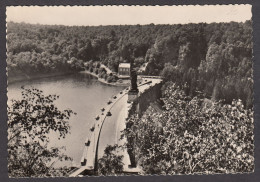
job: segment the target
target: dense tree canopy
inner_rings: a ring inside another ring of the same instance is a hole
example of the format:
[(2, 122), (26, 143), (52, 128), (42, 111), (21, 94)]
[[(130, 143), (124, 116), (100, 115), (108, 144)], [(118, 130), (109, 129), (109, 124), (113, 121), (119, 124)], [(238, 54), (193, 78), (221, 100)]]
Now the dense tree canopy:
[[(91, 61), (100, 62), (107, 66), (112, 70), (117, 72), (119, 63), (124, 62), (130, 62), (134, 66), (138, 68), (145, 63), (147, 65), (143, 74), (156, 75), (160, 74), (172, 80), (180, 85), (186, 84), (190, 87), (189, 95), (194, 95), (194, 90), (199, 90), (204, 92), (208, 98), (217, 99), (225, 99), (228, 104), (234, 99), (242, 99), (243, 103), (247, 108), (252, 107), (252, 87), (253, 83), (252, 76), (252, 21), (247, 21), (244, 23), (238, 23), (234, 22), (226, 23), (213, 23), (209, 24), (203, 23), (196, 24), (158, 25), (130, 25), (108, 26), (72, 26), (50, 25), (35, 25), (9, 22), (7, 25), (7, 35), (8, 55), (7, 60), (9, 77), (15, 76), (23, 74), (30, 75), (53, 72), (68, 72), (81, 70), (84, 63)], [(172, 65), (169, 71), (168, 65)]]
[(190, 97), (185, 94), (184, 90), (172, 83), (167, 83), (162, 99), (164, 103), (164, 108), (161, 113), (152, 107), (148, 108), (141, 118), (134, 115), (127, 121), (127, 127), (124, 131), (128, 141), (128, 148), (134, 156), (138, 166), (141, 166), (144, 174), (185, 174), (198, 173), (202, 174), (207, 173), (229, 173), (252, 172), (254, 168), (253, 118), (253, 114), (252, 110), (246, 110), (240, 100), (233, 100), (231, 105), (223, 104), (221, 101), (213, 102), (200, 96)]

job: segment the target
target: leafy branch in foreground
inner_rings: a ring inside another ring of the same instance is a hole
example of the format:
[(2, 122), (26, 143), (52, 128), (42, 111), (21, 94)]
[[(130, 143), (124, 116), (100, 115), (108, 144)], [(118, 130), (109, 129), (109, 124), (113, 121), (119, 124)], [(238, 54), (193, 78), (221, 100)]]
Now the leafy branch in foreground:
[(198, 95), (192, 98), (187, 96), (176, 84), (168, 83), (165, 89), (163, 98), (165, 110), (158, 112), (151, 107), (145, 112), (141, 118), (134, 115), (128, 120), (127, 127), (124, 133), (127, 138), (129, 147), (133, 152), (138, 166), (140, 166), (145, 174), (178, 174), (211, 173), (228, 173), (251, 172), (254, 170), (254, 157), (253, 114), (252, 109), (245, 109), (241, 100), (234, 100), (231, 105), (211, 101), (207, 99), (201, 99)]
[(48, 176), (54, 175), (50, 172), (54, 170), (53, 164), (59, 160), (71, 160), (68, 156), (64, 155), (62, 151), (63, 148), (53, 147), (49, 146), (50, 138), (50, 134), (58, 134), (58, 139), (64, 138), (69, 132), (70, 127), (69, 124), (69, 118), (75, 113), (69, 109), (61, 111), (54, 105), (54, 101), (60, 97), (56, 95), (52, 95), (44, 96), (43, 91), (35, 88), (25, 89), (27, 88), (22, 87), (22, 100), (12, 100), (12, 103), (8, 107), (8, 170), (9, 176), (14, 177)]
[(116, 154), (119, 149), (120, 151), (120, 147), (117, 145), (113, 145), (115, 146), (108, 145), (104, 151), (104, 153), (103, 157), (98, 160), (98, 174), (107, 176), (108, 175), (117, 175), (122, 174), (123, 170), (123, 165), (124, 165), (122, 161), (123, 157), (123, 155), (118, 155)]

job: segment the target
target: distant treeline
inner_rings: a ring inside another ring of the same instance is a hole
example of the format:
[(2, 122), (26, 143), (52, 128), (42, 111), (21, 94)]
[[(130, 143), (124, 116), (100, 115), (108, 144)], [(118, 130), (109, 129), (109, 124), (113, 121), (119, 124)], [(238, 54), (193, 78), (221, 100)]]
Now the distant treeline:
[(96, 61), (108, 66), (112, 70), (117, 72), (119, 63), (124, 62), (130, 62), (134, 67), (138, 68), (145, 63), (148, 63), (143, 74), (154, 75), (162, 75), (165, 79), (173, 81), (180, 85), (185, 85), (186, 91), (189, 95), (195, 95), (197, 90), (202, 91), (206, 96), (215, 99), (224, 99), (229, 103), (234, 99), (241, 98), (246, 107), (252, 107), (252, 101), (253, 86), (252, 73), (252, 21), (247, 21), (244, 23), (238, 23), (234, 22), (226, 23), (213, 23), (209, 24), (203, 23), (198, 24), (174, 25), (131, 25), (109, 26), (71, 26), (49, 25), (35, 25), (9, 22), (7, 25), (7, 35), (8, 55), (7, 59), (9, 76), (15, 75), (23, 73), (30, 75), (40, 73), (57, 72), (76, 71), (82, 69), (85, 62)]

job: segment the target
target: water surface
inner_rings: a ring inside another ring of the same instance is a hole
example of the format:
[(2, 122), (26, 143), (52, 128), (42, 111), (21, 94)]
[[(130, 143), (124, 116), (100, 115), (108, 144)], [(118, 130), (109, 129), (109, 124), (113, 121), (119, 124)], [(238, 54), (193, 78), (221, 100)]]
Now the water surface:
[(100, 109), (105, 106), (110, 97), (118, 93), (124, 87), (117, 87), (108, 85), (101, 83), (96, 79), (91, 76), (84, 73), (79, 73), (75, 74), (48, 78), (18, 82), (9, 84), (8, 89), (8, 104), (10, 104), (10, 99), (17, 99), (21, 98), (21, 86), (25, 86), (27, 88), (32, 86), (36, 88), (41, 89), (45, 95), (52, 94), (56, 94), (60, 96), (60, 98), (54, 102), (58, 108), (63, 110), (69, 108), (78, 114), (71, 117), (70, 122), (71, 129), (70, 131), (71, 133), (67, 135), (65, 139), (59, 140), (52, 138), (51, 145), (60, 146), (65, 146), (67, 155), (73, 158), (75, 164), (79, 164), (82, 155), (84, 144), (85, 139), (90, 133), (89, 129), (93, 124), (95, 120), (95, 116), (100, 113)]

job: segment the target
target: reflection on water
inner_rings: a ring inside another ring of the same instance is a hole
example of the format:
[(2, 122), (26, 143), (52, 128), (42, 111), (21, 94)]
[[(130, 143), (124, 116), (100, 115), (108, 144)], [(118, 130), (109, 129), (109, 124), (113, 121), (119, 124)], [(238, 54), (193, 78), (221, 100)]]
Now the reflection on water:
[(21, 86), (25, 86), (27, 88), (31, 86), (43, 90), (45, 95), (50, 94), (56, 94), (61, 97), (55, 102), (58, 108), (63, 110), (69, 108), (78, 114), (71, 117), (70, 122), (71, 129), (70, 132), (65, 139), (61, 140), (51, 139), (51, 145), (60, 146), (66, 146), (66, 154), (72, 157), (75, 163), (79, 164), (82, 155), (84, 144), (85, 139), (90, 133), (89, 129), (92, 125), (94, 121), (95, 116), (100, 113), (100, 109), (105, 106), (106, 102), (109, 98), (124, 88), (122, 87), (109, 86), (99, 82), (94, 78), (89, 75), (82, 73), (78, 73), (76, 74), (47, 78), (40, 79), (20, 82), (9, 84), (8, 89), (8, 104), (10, 104), (10, 99), (16, 99), (21, 98)]

